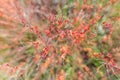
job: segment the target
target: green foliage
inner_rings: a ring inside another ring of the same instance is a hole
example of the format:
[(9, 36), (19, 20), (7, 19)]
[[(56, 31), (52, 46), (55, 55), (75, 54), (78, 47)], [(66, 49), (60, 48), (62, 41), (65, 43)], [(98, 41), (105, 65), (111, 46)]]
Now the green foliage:
[(36, 50), (32, 47), (30, 47), (25, 50), (25, 54), (30, 54), (34, 52)]

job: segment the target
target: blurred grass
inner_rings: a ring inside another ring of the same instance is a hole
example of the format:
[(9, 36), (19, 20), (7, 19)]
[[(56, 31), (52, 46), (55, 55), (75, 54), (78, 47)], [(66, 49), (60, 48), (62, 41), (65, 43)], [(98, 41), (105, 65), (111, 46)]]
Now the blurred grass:
[[(2, 62), (0, 62), (0, 63), (4, 63), (5, 59), (7, 59), (6, 62), (14, 58), (13, 56), (9, 56), (11, 55), (15, 53), (16, 53), (16, 57), (18, 55), (19, 58), (19, 54), (22, 54), (22, 56), (29, 55), (27, 54), (32, 55), (35, 51), (36, 50), (32, 47), (26, 47), (30, 45), (25, 43), (28, 41), (35, 41), (36, 39), (36, 38), (35, 34), (28, 32), (27, 31), (24, 35), (22, 34), (21, 33), (21, 26), (15, 25), (17, 26), (10, 28), (12, 27), (3, 27), (5, 26), (1, 24), (0, 27), (1, 30), (0, 35), (0, 53), (1, 57), (0, 58)], [(74, 71), (78, 69), (80, 65), (84, 65), (82, 64), (84, 63), (80, 62), (78, 62), (82, 59), (80, 53), (74, 52), (72, 56), (68, 55), (67, 56), (64, 63), (61, 65), (56, 65), (55, 63), (54, 67), (53, 72), (52, 71), (50, 75), (50, 69), (52, 64), (48, 66), (44, 72), (40, 77), (39, 80), (49, 80), (47, 79), (51, 76), (55, 76), (54, 72), (55, 73), (57, 73), (57, 72), (56, 68), (60, 67), (65, 73), (66, 77), (65, 80), (73, 80), (74, 76), (76, 76), (76, 73)], [(120, 29), (119, 25), (115, 25), (117, 26), (113, 27), (114, 31), (112, 35), (112, 39), (113, 43), (112, 47), (110, 47), (106, 40), (104, 47), (101, 45), (101, 41), (103, 36), (106, 34), (101, 25), (99, 29), (98, 30), (97, 35), (98, 36), (93, 39), (94, 41), (92, 46), (90, 45), (86, 45), (86, 41), (82, 41), (81, 44), (82, 45), (84, 45), (86, 47), (90, 47), (92, 50), (92, 52), (89, 52), (88, 50), (88, 54), (92, 54), (90, 53), (94, 52), (98, 53), (102, 51), (106, 53), (113, 50), (110, 50), (117, 47), (120, 45), (120, 38), (119, 33), (120, 35), (119, 29)], [(94, 58), (89, 58), (86, 64), (87, 65), (94, 65), (94, 67), (92, 68), (93, 72), (93, 74), (97, 77), (98, 80), (100, 80), (103, 76), (100, 75), (105, 73), (105, 67), (101, 67), (100, 70), (100, 71), (104, 71), (100, 73), (95, 73), (94, 72), (96, 72), (96, 69), (93, 69), (98, 67), (101, 65), (102, 60), (100, 60), (96, 57)], [(72, 0), (68, 0), (68, 3), (61, 7), (58, 11), (58, 15), (60, 15), (62, 12), (64, 18), (68, 18), (68, 11), (69, 7), (72, 3), (73, 6), (74, 1)], [(116, 15), (114, 16), (119, 16), (119, 12), (118, 14), (117, 12), (120, 7), (120, 0), (116, 6), (116, 9), (114, 11), (116, 10), (116, 12), (107, 14), (107, 15), (102, 19), (106, 21), (107, 20), (109, 15), (114, 14)], [(25, 51), (23, 52), (16, 52), (18, 51), (20, 46), (26, 44), (25, 47)], [(105, 0), (106, 2), (102, 2), (102, 0), (97, 0), (97, 2), (101, 3), (103, 6), (108, 1), (106, 0)], [(0, 20), (4, 20), (8, 22), (12, 23), (12, 21), (10, 21), (0, 16)], [(116, 79), (115, 75), (112, 75), (111, 78), (111, 80), (119, 80), (117, 79)], [(120, 61), (119, 57), (115, 57), (116, 61), (118, 58), (118, 62), (120, 66), (119, 60)], [(79, 23), (77, 21), (75, 25), (77, 27)], [(32, 74), (31, 72), (30, 76), (34, 76), (35, 75), (34, 73)], [(79, 4), (80, 4), (81, 4), (82, 0), (79, 0)], [(101, 22), (100, 20), (97, 24), (99, 25)], [(84, 72), (84, 70), (80, 68), (81, 71)], [(20, 40), (23, 43), (19, 43)], [(120, 52), (116, 53), (119, 55)], [(29, 70), (27, 74), (26, 72), (26, 76), (29, 72)], [(76, 61), (77, 58), (79, 61)], [(93, 28), (93, 32), (95, 31)], [(85, 71), (86, 73), (87, 75), (87, 71)], [(3, 80), (7, 80), (5, 79), (3, 78)], [(90, 42), (92, 42), (91, 40)], [(22, 60), (21, 58), (20, 60)], [(82, 61), (84, 61), (83, 59)], [(86, 75), (85, 77), (87, 77)]]

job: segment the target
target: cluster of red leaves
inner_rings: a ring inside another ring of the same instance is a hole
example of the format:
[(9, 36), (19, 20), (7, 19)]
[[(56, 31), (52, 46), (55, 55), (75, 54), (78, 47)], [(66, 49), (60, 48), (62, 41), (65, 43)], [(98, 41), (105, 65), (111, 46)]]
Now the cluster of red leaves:
[[(69, 20), (70, 19), (62, 19), (62, 17), (56, 16), (55, 13), (51, 12), (52, 13), (48, 15), (46, 21), (47, 19), (48, 23), (42, 27), (38, 26), (28, 26), (32, 32), (36, 34), (38, 39), (40, 39), (36, 42), (34, 42), (34, 47), (41, 50), (38, 54), (35, 54), (35, 56), (34, 60), (39, 60), (40, 58), (40, 57), (45, 58), (50, 54), (48, 53), (52, 53), (51, 55), (55, 53), (60, 53), (61, 57), (64, 59), (65, 59), (66, 53), (71, 53), (73, 52), (69, 49), (77, 49), (77, 47), (74, 48), (70, 46), (72, 45), (74, 46), (80, 44), (82, 40), (86, 39), (86, 37), (87, 33), (91, 31), (91, 26), (95, 25), (98, 21), (100, 21), (103, 17), (100, 13), (102, 12), (104, 8), (99, 4), (97, 8), (97, 11), (94, 13), (90, 12), (94, 9), (94, 5), (88, 4), (85, 3), (85, 4), (81, 6), (80, 10), (82, 11), (80, 12), (76, 10), (78, 10), (77, 1), (76, 2), (76, 3), (74, 11), (74, 16), (73, 18)], [(104, 27), (109, 29), (110, 31), (110, 35), (112, 32), (112, 23), (110, 23), (106, 21), (105, 21), (101, 23)], [(112, 58), (108, 58), (110, 59), (108, 60), (112, 66), (113, 65), (115, 64)], [(41, 49), (40, 44), (41, 44), (45, 45)], [(81, 73), (77, 72), (78, 77), (81, 75), (79, 74)], [(89, 15), (89, 13), (91, 13), (94, 15)], [(77, 28), (75, 25), (78, 23)], [(84, 17), (83, 19), (83, 15), (85, 15)], [(96, 34), (92, 34), (92, 36), (94, 35)], [(94, 58), (96, 56), (95, 54)], [(21, 20), (23, 21), (22, 18)], [(96, 55), (99, 56), (101, 55)], [(111, 0), (110, 2), (112, 2)], [(39, 57), (37, 57), (38, 55)], [(59, 80), (58, 78), (57, 80)], [(88, 59), (88, 56), (87, 57)], [(106, 62), (106, 59), (105, 60)]]
[(9, 66), (11, 65), (7, 63), (3, 63), (5, 64), (0, 65), (0, 72), (3, 71), (5, 72), (6, 70), (6, 74), (8, 71), (9, 76), (15, 75), (17, 71), (19, 71), (19, 75), (22, 75), (23, 74), (25, 70), (21, 68), (19, 67), (21, 66)]

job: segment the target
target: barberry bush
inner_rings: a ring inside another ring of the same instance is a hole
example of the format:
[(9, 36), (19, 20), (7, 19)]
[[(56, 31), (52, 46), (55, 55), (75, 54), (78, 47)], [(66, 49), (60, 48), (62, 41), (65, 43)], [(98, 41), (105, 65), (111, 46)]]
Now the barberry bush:
[(120, 28), (120, 0), (0, 0), (0, 7), (0, 80), (119, 80), (120, 78), (120, 62), (119, 64), (120, 58)]

